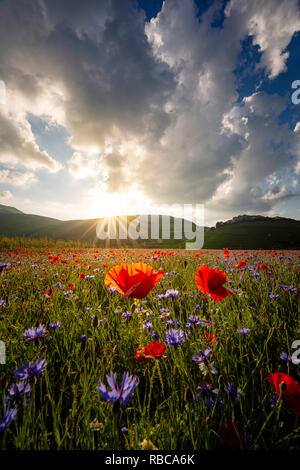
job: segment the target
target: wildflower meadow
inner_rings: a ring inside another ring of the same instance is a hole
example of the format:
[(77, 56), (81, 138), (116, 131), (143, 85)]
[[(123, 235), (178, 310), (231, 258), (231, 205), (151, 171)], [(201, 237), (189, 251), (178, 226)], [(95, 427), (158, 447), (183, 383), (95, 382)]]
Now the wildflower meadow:
[(0, 367), (0, 449), (57, 450), (87, 449), (92, 450), (188, 450), (242, 449), (246, 450), (279, 449), (290, 450), (299, 448), (300, 428), (300, 355), (292, 344), (300, 339), (299, 320), (299, 251), (290, 251), (174, 250), (104, 249), (61, 246), (35, 247), (29, 243), (20, 247), (15, 244), (2, 247), (0, 257), (0, 338), (3, 352)]

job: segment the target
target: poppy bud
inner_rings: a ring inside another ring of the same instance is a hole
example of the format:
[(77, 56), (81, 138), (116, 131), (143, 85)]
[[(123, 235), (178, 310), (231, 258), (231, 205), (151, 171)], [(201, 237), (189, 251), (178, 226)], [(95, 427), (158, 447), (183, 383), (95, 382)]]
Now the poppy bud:
[(86, 348), (87, 337), (86, 335), (82, 335), (81, 338), (81, 351), (84, 351)]
[(188, 385), (185, 390), (184, 397), (184, 401), (187, 402), (191, 402), (194, 400), (194, 396), (193, 393), (189, 387)]

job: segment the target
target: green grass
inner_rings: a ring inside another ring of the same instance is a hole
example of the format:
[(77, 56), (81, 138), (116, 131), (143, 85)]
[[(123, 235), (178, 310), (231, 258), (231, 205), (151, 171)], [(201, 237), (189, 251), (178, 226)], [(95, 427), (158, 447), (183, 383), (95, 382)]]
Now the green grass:
[[(300, 422), (282, 401), (272, 410), (270, 405), (274, 392), (266, 379), (269, 374), (278, 371), (287, 373), (299, 381), (299, 366), (279, 359), (282, 351), (292, 354), (291, 343), (300, 337), (299, 325), (298, 296), (278, 288), (280, 284), (297, 287), (299, 282), (299, 253), (282, 253), (283, 258), (268, 252), (231, 254), (229, 266), (219, 251), (202, 251), (198, 260), (194, 252), (180, 251), (153, 259), (153, 250), (101, 250), (58, 247), (68, 263), (50, 263), (48, 250), (30, 246), (22, 250), (2, 248), (0, 262), (11, 262), (10, 268), (2, 271), (0, 279), (0, 300), (8, 300), (0, 310), (0, 339), (6, 343), (6, 364), (0, 365), (1, 412), (0, 422), (5, 410), (4, 399), (8, 387), (14, 383), (13, 371), (28, 361), (44, 358), (48, 363), (45, 373), (35, 380), (27, 406), (21, 405), (15, 420), (0, 437), (0, 449), (140, 449), (140, 444), (146, 437), (160, 450), (218, 449), (230, 446), (221, 431), (223, 420), (232, 419), (237, 422), (242, 435), (241, 449), (295, 449), (299, 446)], [(123, 300), (119, 293), (110, 293), (103, 283), (108, 268), (123, 262), (143, 261), (172, 274), (163, 277), (152, 293), (134, 305), (132, 299)], [(165, 358), (144, 364), (134, 358), (138, 345), (147, 345), (152, 340), (142, 322), (148, 318), (164, 344), (167, 328), (166, 319), (161, 318), (160, 308), (168, 308), (171, 319), (176, 319), (183, 330), (190, 314), (212, 321), (209, 327), (195, 326), (183, 345), (176, 348), (168, 345)], [(105, 381), (105, 377), (111, 370), (116, 372), (119, 383), (124, 370), (139, 376), (139, 383), (129, 405), (118, 410), (101, 400), (96, 388), (99, 380)], [(206, 379), (192, 356), (210, 346), (204, 335), (207, 330), (220, 339), (211, 345), (217, 374), (207, 374), (225, 406), (206, 408), (203, 398), (196, 402), (197, 387)], [(200, 264), (215, 266), (228, 274), (226, 288), (239, 290), (220, 302), (215, 302), (198, 291), (194, 282), (195, 271)], [(240, 257), (248, 259), (255, 272), (258, 263), (265, 262), (272, 271), (272, 275), (262, 271), (260, 279), (256, 279), (248, 269), (238, 270), (233, 267)], [(47, 327), (48, 334), (37, 343), (23, 340), (24, 330), (41, 323)], [(240, 399), (230, 400), (226, 391), (228, 382), (241, 389)], [(181, 296), (159, 300), (155, 297), (170, 288), (179, 290)], [(91, 314), (107, 320), (95, 328), (91, 322)], [(89, 426), (95, 420), (102, 424), (98, 432), (92, 431)], [(245, 327), (252, 329), (249, 335), (239, 335), (236, 330)], [(49, 328), (49, 322), (59, 321), (61, 325), (55, 332)], [(92, 279), (79, 279), (80, 272), (96, 276)], [(88, 337), (85, 350), (80, 346), (83, 333)], [(121, 314), (128, 310), (132, 312), (132, 319), (124, 319)], [(72, 295), (64, 295), (72, 282), (75, 287)], [(44, 294), (51, 287), (55, 291), (47, 301)], [(280, 295), (279, 299), (271, 299), (266, 292)], [(50, 250), (52, 254), (59, 254), (55, 244)], [(124, 425), (129, 432), (118, 431)], [(62, 282), (62, 288), (53, 286), (58, 282)]]

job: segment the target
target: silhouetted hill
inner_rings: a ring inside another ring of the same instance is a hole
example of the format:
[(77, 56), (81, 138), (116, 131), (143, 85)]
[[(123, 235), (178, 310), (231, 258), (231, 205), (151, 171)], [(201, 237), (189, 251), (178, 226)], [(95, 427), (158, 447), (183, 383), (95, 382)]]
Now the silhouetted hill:
[[(185, 248), (185, 239), (182, 233), (182, 239), (174, 239), (174, 217), (170, 217), (170, 232), (171, 238), (167, 240), (162, 240), (161, 225), (161, 216), (159, 216), (160, 226), (159, 239), (153, 240), (149, 239), (125, 240), (99, 240), (96, 233), (96, 227), (103, 219), (70, 220), (66, 221), (37, 215), (25, 214), (12, 207), (0, 205), (0, 235), (9, 237), (22, 236), (33, 238), (46, 238), (56, 240), (77, 240), (96, 244), (100, 247), (126, 247), (153, 248)], [(272, 217), (241, 215), (224, 222), (217, 222), (216, 227), (205, 227), (204, 248), (255, 249), (300, 249), (300, 221), (281, 217)], [(127, 216), (127, 222), (133, 221), (134, 216)], [(148, 231), (150, 234), (150, 216), (148, 222)]]

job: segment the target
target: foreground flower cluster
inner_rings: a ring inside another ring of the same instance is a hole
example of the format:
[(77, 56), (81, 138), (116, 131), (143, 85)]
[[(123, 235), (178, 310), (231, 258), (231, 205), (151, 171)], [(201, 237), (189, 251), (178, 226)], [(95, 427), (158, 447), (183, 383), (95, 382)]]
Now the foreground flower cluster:
[(42, 252), (34, 249), (7, 249), (1, 255), (0, 288), (0, 338), (5, 341), (9, 352), (6, 367), (0, 370), (0, 381), (2, 385), (3, 411), (0, 415), (0, 444), (4, 447), (29, 448), (31, 444), (39, 448), (118, 448), (122, 449), (147, 448), (150, 442), (153, 449), (188, 448), (215, 449), (219, 446), (252, 449), (268, 446), (294, 448), (300, 411), (299, 370), (293, 360), (292, 342), (297, 339), (297, 320), (299, 261), (299, 252), (224, 251), (98, 250), (73, 250), (65, 247), (60, 251), (48, 248)]

